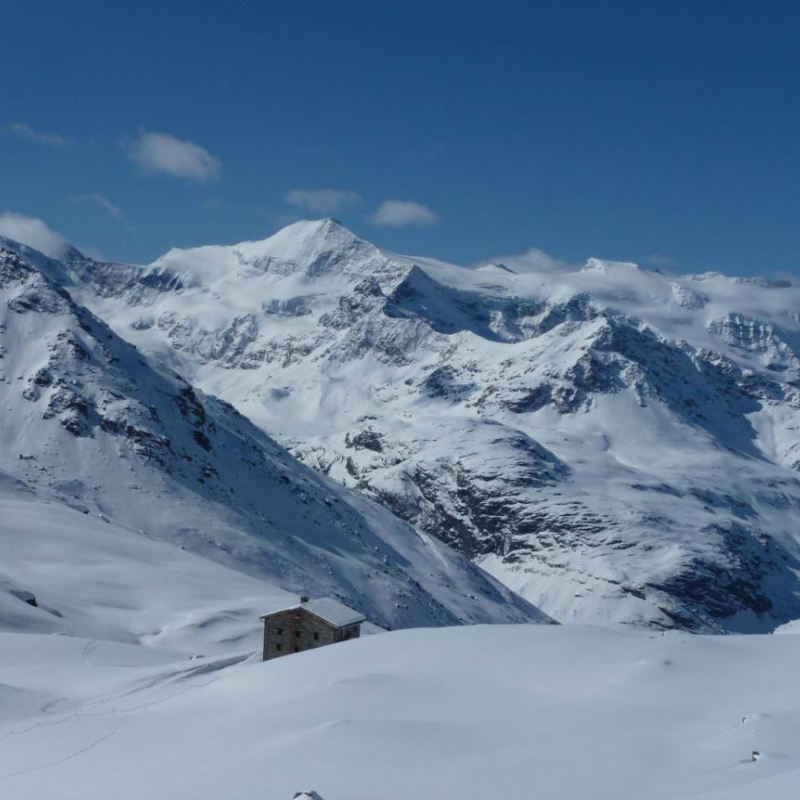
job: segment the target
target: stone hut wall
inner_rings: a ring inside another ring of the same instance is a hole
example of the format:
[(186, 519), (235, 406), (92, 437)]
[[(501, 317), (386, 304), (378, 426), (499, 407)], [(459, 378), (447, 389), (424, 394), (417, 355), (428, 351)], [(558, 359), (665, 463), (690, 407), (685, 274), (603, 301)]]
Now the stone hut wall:
[(341, 632), (331, 625), (301, 609), (293, 609), (269, 617), (265, 622), (263, 659), (267, 660), (333, 643), (341, 640), (338, 635)]

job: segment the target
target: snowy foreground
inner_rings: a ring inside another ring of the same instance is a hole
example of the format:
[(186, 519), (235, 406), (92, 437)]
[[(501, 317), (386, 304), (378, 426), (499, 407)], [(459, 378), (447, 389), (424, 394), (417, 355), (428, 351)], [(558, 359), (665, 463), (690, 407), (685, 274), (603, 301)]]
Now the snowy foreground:
[(800, 793), (800, 701), (797, 691), (800, 637), (791, 635), (719, 637), (573, 626), (516, 625), (406, 630), (372, 636), (263, 664), (249, 652), (192, 659), (179, 651), (58, 635), (0, 633), (0, 797), (43, 800), (252, 798), (290, 800), (296, 791), (315, 789), (324, 800), (469, 800), (589, 798), (707, 798), (716, 800), (790, 798)]

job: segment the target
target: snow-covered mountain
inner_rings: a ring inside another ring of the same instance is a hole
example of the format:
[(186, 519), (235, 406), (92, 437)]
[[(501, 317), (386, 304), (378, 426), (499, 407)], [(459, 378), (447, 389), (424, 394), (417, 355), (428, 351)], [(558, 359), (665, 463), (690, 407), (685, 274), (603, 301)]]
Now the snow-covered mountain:
[[(208, 603), (230, 604), (237, 572), (242, 583), (237, 607), (217, 608), (224, 618), (252, 614), (257, 604), (240, 600), (262, 593), (264, 601), (281, 594), (279, 589), (337, 596), (366, 613), (374, 622), (391, 627), (482, 622), (546, 620), (545, 616), (436, 539), (413, 528), (378, 505), (307, 468), (232, 407), (198, 391), (168, 369), (156, 366), (69, 295), (65, 266), (7, 241), (0, 253), (0, 628), (76, 632), (130, 641), (153, 641), (178, 618), (210, 625), (220, 623), (216, 611), (203, 618), (202, 587), (208, 587)], [(199, 566), (200, 559), (183, 559), (177, 546), (225, 567)], [(123, 613), (114, 616), (97, 609), (118, 603)], [(248, 630), (257, 630), (256, 616), (248, 617)], [(152, 605), (161, 609), (157, 615), (143, 612)], [(105, 524), (108, 543), (97, 537)], [(28, 603), (32, 595), (43, 600), (35, 606)]]
[(677, 277), (592, 258), (581, 270), (525, 269), (524, 260), (467, 269), (428, 259), (393, 256), (358, 238), (333, 220), (296, 223), (262, 242), (171, 251), (147, 268), (74, 259), (60, 267), (71, 290), (117, 331), (209, 393), (225, 399), (315, 469), (377, 501), (430, 534), (454, 546), (560, 621), (617, 621), (701, 630), (764, 631), (800, 615), (797, 574), (800, 555), (800, 288), (784, 283), (711, 274)]

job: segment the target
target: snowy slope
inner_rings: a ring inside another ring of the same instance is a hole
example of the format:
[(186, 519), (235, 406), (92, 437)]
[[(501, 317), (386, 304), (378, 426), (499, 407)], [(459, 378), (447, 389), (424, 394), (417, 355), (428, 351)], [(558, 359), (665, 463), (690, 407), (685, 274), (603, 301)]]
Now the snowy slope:
[(699, 630), (766, 631), (800, 615), (798, 592), (800, 497), (800, 287), (758, 279), (734, 279), (715, 274), (676, 277), (592, 258), (580, 271), (532, 271), (525, 258), (471, 269), (385, 253), (330, 220), (298, 223), (261, 242), (171, 251), (146, 269), (77, 259), (60, 267), (72, 290), (122, 334), (208, 392), (225, 399), (312, 466), (454, 546), (559, 620), (636, 623)]
[(56, 496), (38, 492), (0, 472), (0, 631), (19, 633), (54, 633), (179, 650), (188, 653), (224, 653), (235, 647), (257, 649), (261, 636), (258, 615), (296, 599), (294, 595), (173, 546), (72, 507)]
[(226, 797), (289, 800), (300, 790), (316, 790), (324, 800), (371, 800), (523, 798), (625, 800), (786, 800), (800, 793), (800, 709), (795, 688), (800, 636), (717, 637), (571, 626), (475, 626), (391, 632), (264, 663), (241, 654), (187, 661), (174, 652), (70, 637), (0, 634), (0, 794), (19, 800), (100, 800), (176, 800)]
[[(144, 541), (159, 539), (295, 593), (336, 596), (367, 614), (374, 622), (389, 627), (467, 622), (527, 621), (545, 619), (535, 608), (518, 598), (453, 551), (365, 499), (306, 468), (230, 406), (198, 392), (171, 371), (156, 367), (69, 296), (60, 283), (65, 280), (61, 266), (37, 254), (0, 249), (0, 471), (25, 483), (39, 499), (51, 494), (76, 510), (70, 519), (86, 520), (87, 543), (108, 520), (110, 531), (125, 528)], [(40, 521), (35, 503), (30, 506), (31, 519), (0, 516), (0, 533), (16, 560), (0, 562), (3, 604), (22, 590), (47, 595), (48, 586), (31, 588), (42, 545), (36, 538), (57, 526), (49, 511)], [(59, 595), (47, 603), (57, 609), (68, 602), (66, 578), (58, 578)], [(180, 614), (198, 592), (186, 586)], [(244, 595), (252, 594), (257, 584), (242, 577)], [(80, 563), (84, 557), (64, 553), (65, 563)], [(60, 556), (52, 552), (45, 557), (53, 569)], [(92, 625), (76, 611), (75, 625)], [(230, 585), (230, 572), (223, 569), (221, 583)], [(151, 625), (155, 637), (167, 619)]]

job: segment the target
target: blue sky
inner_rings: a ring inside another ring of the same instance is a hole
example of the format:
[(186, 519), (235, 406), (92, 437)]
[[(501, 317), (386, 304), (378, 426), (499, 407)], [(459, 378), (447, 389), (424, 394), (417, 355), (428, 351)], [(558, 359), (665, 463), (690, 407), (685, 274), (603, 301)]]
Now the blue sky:
[(294, 218), (334, 215), (369, 240), (391, 249), (466, 263), (534, 247), (576, 263), (593, 255), (688, 271), (715, 269), (740, 274), (800, 271), (800, 60), (797, 49), (800, 3), (768, 2), (413, 2), (105, 2), (4, 0), (0, 94), (0, 216), (15, 231), (21, 215), (36, 218), (74, 243), (111, 258), (148, 262), (170, 247), (263, 238)]

